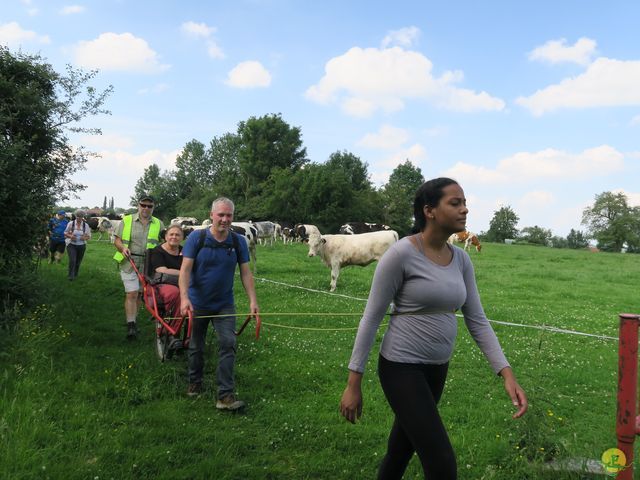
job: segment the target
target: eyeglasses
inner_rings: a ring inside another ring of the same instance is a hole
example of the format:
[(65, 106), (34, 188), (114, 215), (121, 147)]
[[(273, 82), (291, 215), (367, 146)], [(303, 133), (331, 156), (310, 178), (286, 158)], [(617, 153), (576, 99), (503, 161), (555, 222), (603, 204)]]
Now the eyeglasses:
[(154, 207), (154, 205), (139, 203), (140, 207), (149, 209), (153, 209)]

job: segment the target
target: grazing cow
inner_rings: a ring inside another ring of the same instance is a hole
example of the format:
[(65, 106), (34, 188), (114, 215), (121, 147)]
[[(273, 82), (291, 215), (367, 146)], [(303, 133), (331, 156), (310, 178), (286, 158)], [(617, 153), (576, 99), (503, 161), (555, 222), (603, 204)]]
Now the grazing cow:
[(282, 239), (284, 244), (291, 243), (295, 240), (296, 237), (294, 228), (284, 227), (282, 229)]
[(102, 234), (110, 234), (111, 225), (111, 221), (106, 217), (89, 217), (86, 221), (92, 231), (99, 231), (99, 236), (98, 240), (102, 240)]
[(471, 245), (475, 246), (477, 252), (480, 253), (482, 247), (477, 235), (471, 232), (465, 230), (461, 232), (455, 233), (450, 236), (448, 240), (449, 244), (454, 244), (455, 242), (464, 243), (464, 250), (468, 251)]
[(254, 276), (256, 273), (257, 266), (256, 257), (257, 231), (254, 225), (249, 222), (232, 222), (231, 230), (243, 237), (247, 243), (248, 248), (251, 258), (253, 262), (253, 270)]
[(257, 238), (258, 244), (262, 244), (266, 245), (267, 241), (269, 241), (271, 247), (273, 243), (277, 238), (277, 230), (279, 230), (279, 225), (273, 222), (269, 221), (261, 221), (259, 222), (251, 222), (255, 227), (257, 231)]
[(385, 230), (390, 230), (390, 227), (386, 225), (377, 223), (357, 222), (348, 222), (340, 227), (339, 232), (341, 234), (348, 234), (352, 235)]
[(173, 219), (172, 219), (170, 223), (172, 225), (176, 224), (182, 226), (182, 227), (187, 226), (193, 226), (198, 225), (198, 221), (196, 218), (192, 217), (178, 217)]
[(321, 235), (320, 231), (315, 225), (305, 224), (296, 224), (294, 228), (295, 237), (298, 241), (306, 243), (311, 235)]
[(353, 265), (364, 266), (380, 259), (386, 250), (399, 239), (397, 232), (390, 230), (352, 235), (310, 235), (309, 240), (309, 257), (319, 255), (325, 264), (331, 268), (331, 276), (330, 291), (335, 291), (341, 267)]

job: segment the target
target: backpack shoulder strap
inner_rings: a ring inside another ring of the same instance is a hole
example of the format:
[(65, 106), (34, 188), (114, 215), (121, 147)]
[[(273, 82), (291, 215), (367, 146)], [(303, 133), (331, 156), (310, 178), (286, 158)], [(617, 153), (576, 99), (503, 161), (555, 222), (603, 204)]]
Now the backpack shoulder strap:
[(240, 248), (239, 243), (238, 236), (235, 232), (231, 231), (230, 231), (232, 238), (233, 246), (235, 250), (238, 266), (240, 266), (240, 259), (239, 254)]

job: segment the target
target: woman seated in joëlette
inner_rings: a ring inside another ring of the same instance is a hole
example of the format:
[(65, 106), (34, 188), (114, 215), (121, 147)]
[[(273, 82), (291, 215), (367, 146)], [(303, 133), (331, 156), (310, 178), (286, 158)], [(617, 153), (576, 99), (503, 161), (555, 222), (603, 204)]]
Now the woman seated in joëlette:
[(165, 242), (149, 251), (149, 271), (161, 302), (165, 308), (166, 316), (176, 317), (180, 316), (180, 294), (178, 286), (178, 277), (183, 258), (181, 243), (183, 239), (183, 233), (180, 225), (172, 225), (167, 230), (165, 236)]

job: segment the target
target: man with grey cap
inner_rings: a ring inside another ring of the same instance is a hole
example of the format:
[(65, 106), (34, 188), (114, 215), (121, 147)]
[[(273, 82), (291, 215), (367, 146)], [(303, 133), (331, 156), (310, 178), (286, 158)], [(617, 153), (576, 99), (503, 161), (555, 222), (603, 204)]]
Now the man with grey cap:
[(160, 220), (152, 215), (155, 204), (154, 198), (150, 195), (142, 194), (138, 201), (138, 210), (136, 214), (125, 215), (116, 232), (114, 244), (117, 250), (114, 258), (119, 264), (120, 275), (124, 285), (125, 293), (125, 311), (127, 326), (127, 339), (136, 339), (138, 331), (136, 324), (137, 314), (140, 304), (139, 292), (141, 287), (136, 274), (128, 259), (131, 258), (139, 271), (143, 271), (144, 259), (147, 250), (159, 245), (160, 233), (164, 226)]

